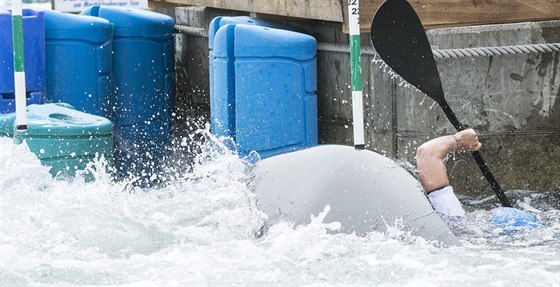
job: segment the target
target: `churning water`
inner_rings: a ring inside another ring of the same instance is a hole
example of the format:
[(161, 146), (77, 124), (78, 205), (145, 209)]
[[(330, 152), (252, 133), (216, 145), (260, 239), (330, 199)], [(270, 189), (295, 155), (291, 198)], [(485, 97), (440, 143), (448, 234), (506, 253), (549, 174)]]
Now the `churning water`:
[[(14, 145), (9, 138), (0, 138), (0, 286), (227, 286), (238, 285), (261, 286), (321, 286), (325, 285), (364, 286), (560, 286), (560, 195), (550, 192), (509, 191), (508, 195), (521, 207), (535, 213), (546, 225), (530, 232), (500, 237), (488, 224), (490, 209), (497, 206), (495, 198), (463, 199), (469, 214), (469, 228), (461, 237), (463, 247), (441, 248), (436, 244), (410, 235), (396, 227), (385, 233), (373, 232), (366, 237), (328, 232), (335, 225), (322, 221), (324, 214), (317, 214), (311, 224), (294, 228), (288, 221), (273, 225), (263, 237), (255, 237), (267, 217), (256, 208), (256, 199), (251, 190), (250, 168), (235, 156), (204, 147), (194, 166), (176, 174), (167, 187), (145, 190), (131, 187), (128, 182), (114, 183), (105, 172), (94, 172), (96, 180), (89, 183), (79, 179), (70, 182), (54, 180), (25, 145)], [(101, 170), (103, 165), (101, 160), (94, 166)]]

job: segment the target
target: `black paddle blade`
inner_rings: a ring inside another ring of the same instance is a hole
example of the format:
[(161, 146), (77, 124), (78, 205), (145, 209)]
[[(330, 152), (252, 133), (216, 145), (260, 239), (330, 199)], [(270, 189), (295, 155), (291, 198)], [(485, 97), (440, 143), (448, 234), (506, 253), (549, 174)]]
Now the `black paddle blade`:
[(442, 86), (429, 41), (420, 20), (411, 5), (405, 0), (386, 0), (378, 9), (373, 19), (371, 29), (371, 37), (373, 45), (378, 54), (387, 65), (406, 81), (433, 99), (441, 105), (445, 102)]
[[(405, 0), (386, 0), (378, 9), (373, 19), (371, 29), (371, 37), (374, 48), (384, 62), (406, 81), (433, 99), (439, 104), (449, 120), (458, 131), (463, 130), (464, 126), (459, 121), (446, 101), (444, 95), (441, 82), (431, 47), (419, 18), (410, 4)], [(481, 171), (502, 204), (505, 208), (512, 206), (478, 151), (472, 153)]]

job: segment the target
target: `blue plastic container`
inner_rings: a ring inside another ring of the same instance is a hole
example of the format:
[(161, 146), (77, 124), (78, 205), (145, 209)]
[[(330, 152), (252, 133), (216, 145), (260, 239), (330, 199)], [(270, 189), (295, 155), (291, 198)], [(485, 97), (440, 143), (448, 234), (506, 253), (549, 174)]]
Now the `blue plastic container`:
[[(227, 110), (221, 111), (221, 104), (213, 100), (217, 99), (222, 97), (216, 97), (215, 93), (219, 88), (214, 87), (214, 63), (216, 60), (221, 61), (228, 61), (224, 64), (228, 71), (223, 71), (230, 75), (234, 74), (234, 65), (235, 57), (231, 55), (225, 58), (221, 57), (218, 59), (213, 55), (214, 45), (214, 39), (216, 34), (220, 28), (226, 25), (234, 25), (243, 24), (294, 31), (294, 27), (281, 23), (245, 16), (218, 16), (212, 20), (209, 26), (209, 79), (211, 106), (211, 111), (215, 111), (216, 113), (228, 118), (229, 119), (225, 121), (230, 124), (227, 126), (223, 126), (223, 122), (211, 121), (212, 125), (211, 129), (214, 134), (221, 136), (231, 136), (230, 130), (231, 131), (235, 130), (233, 120), (228, 120), (234, 118), (234, 105), (228, 105)], [(228, 90), (223, 92), (228, 92), (228, 102), (232, 102), (234, 98), (234, 77), (225, 77), (231, 82), (227, 83)]]
[(107, 20), (96, 17), (64, 13), (53, 11), (45, 11), (46, 51), (47, 98), (52, 102), (65, 102), (84, 112), (107, 117), (107, 105), (112, 91), (110, 85), (112, 42), (112, 24)]
[[(45, 69), (45, 23), (43, 11), (26, 8), (22, 11), (23, 17), (24, 63), (24, 67), (26, 75), (26, 90), (27, 104), (36, 104), (43, 103), (46, 84)], [(13, 59), (12, 24), (11, 11), (0, 7), (0, 113), (9, 113), (15, 111), (15, 97)]]
[[(112, 69), (113, 73), (114, 92), (110, 102), (112, 108), (109, 116), (113, 121), (115, 125), (116, 146), (115, 163), (117, 170), (121, 176), (136, 175), (144, 175), (148, 177), (157, 172), (165, 155), (166, 148), (170, 144), (172, 103), (175, 93), (174, 52), (173, 32), (174, 28), (174, 20), (169, 16), (145, 10), (105, 6), (92, 6), (82, 12), (83, 15), (90, 15), (106, 19), (114, 25)], [(152, 145), (146, 142), (153, 142), (158, 144)], [(133, 145), (135, 149), (128, 149)]]
[(237, 150), (241, 156), (247, 155), (254, 150), (263, 158), (315, 145), (317, 144), (316, 57), (316, 40), (311, 36), (296, 32), (252, 25), (238, 24), (228, 24), (219, 28), (213, 40), (212, 69), (211, 75), (214, 89), (211, 100), (211, 116), (212, 132), (219, 136), (227, 136), (233, 138), (237, 146)]

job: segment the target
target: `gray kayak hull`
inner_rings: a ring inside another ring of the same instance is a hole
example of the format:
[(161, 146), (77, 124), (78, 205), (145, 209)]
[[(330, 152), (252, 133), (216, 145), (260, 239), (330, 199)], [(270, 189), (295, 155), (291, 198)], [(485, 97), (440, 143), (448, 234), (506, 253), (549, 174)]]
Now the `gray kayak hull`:
[(272, 157), (257, 162), (254, 168), (254, 184), (258, 207), (268, 215), (272, 222), (280, 219), (300, 224), (308, 224), (312, 215), (316, 216), (329, 206), (330, 210), (324, 219), (324, 223), (341, 222), (340, 232), (365, 235), (373, 230), (384, 232), (390, 226), (399, 226), (403, 229), (430, 240), (436, 240), (449, 245), (460, 245), (460, 243), (432, 208), (419, 183), (412, 175), (394, 161), (374, 152), (366, 150), (357, 150), (352, 147), (337, 145), (322, 145)]

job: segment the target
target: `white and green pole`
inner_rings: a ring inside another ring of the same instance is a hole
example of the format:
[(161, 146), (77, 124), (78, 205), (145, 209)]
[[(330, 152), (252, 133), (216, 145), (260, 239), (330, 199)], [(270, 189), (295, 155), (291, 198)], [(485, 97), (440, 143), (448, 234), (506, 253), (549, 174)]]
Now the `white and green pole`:
[(16, 120), (16, 129), (19, 131), (23, 131), (27, 129), (26, 106), (26, 90), (25, 83), (24, 60), (23, 35), (22, 6), (22, 0), (12, 0), (12, 29), (14, 64), (14, 76), (15, 98)]
[(349, 37), (350, 47), (351, 77), (352, 100), (353, 114), (354, 149), (364, 149), (365, 145), (364, 139), (363, 110), (362, 78), (361, 72), (360, 53), (361, 55), (359, 14), (359, 0), (348, 0)]

